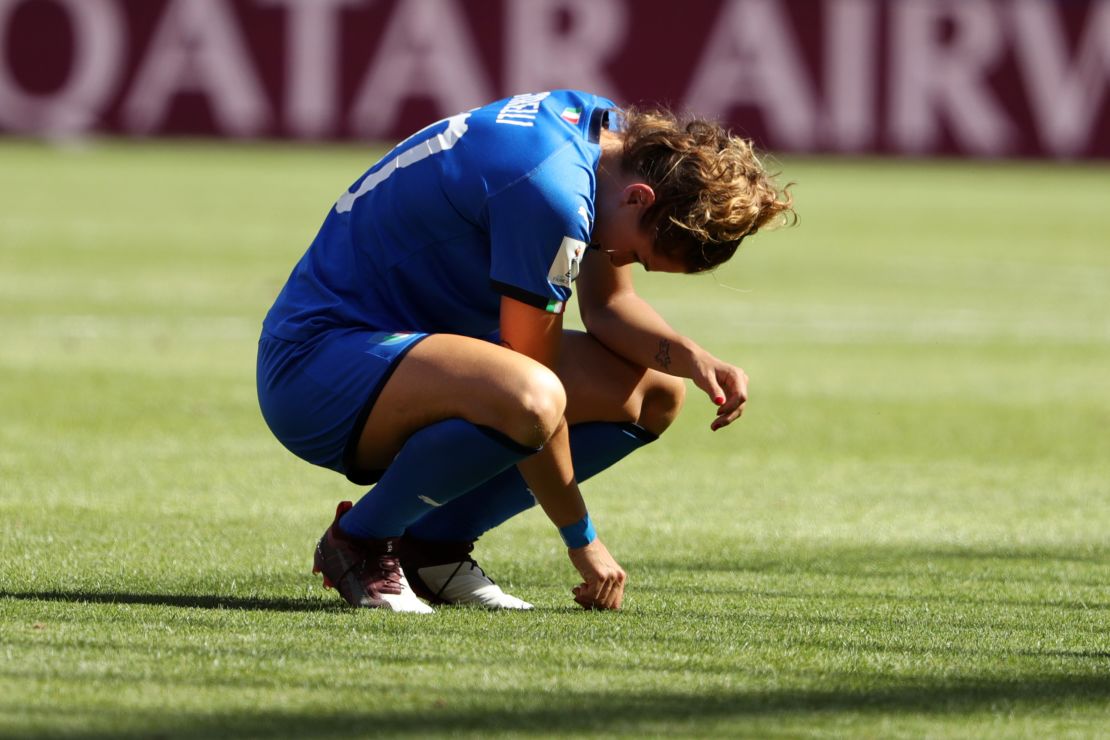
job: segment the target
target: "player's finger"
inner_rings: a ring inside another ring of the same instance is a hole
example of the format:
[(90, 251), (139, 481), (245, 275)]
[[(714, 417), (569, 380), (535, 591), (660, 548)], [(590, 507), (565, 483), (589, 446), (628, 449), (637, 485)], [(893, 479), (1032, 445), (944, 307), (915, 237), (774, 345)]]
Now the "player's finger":
[(715, 430), (728, 423), (726, 422), (722, 423), (722, 420), (728, 416), (734, 409), (732, 398), (719, 406), (716, 411), (714, 420), (711, 423), (711, 430)]
[(609, 608), (609, 603), (611, 599), (612, 585), (612, 581), (609, 579), (604, 579), (598, 583), (597, 593), (595, 599), (596, 603), (604, 608)]
[(621, 605), (626, 584), (626, 577), (623, 571), (618, 573), (613, 582), (612, 587), (609, 593), (607, 602), (610, 609), (619, 609)]
[(730, 382), (729, 385), (732, 386), (737, 403), (743, 403), (748, 399), (749, 393), (749, 378), (742, 370), (738, 370), (736, 375), (729, 377)]
[(738, 417), (743, 411), (746, 406), (746, 401), (741, 403), (724, 405), (718, 411), (717, 416), (720, 418), (727, 418), (731, 421)]
[(621, 594), (623, 590), (618, 580), (614, 578), (606, 595), (606, 602), (607, 608), (614, 609), (618, 607), (620, 602)]
[(741, 416), (743, 411), (743, 405), (742, 405), (730, 413), (720, 415), (711, 423), (711, 430), (715, 431), (730, 424)]
[(617, 610), (621, 608), (623, 600), (623, 594), (624, 592), (623, 587), (616, 590), (613, 600), (611, 608)]
[(710, 375), (706, 377), (706, 386), (705, 391), (713, 403), (718, 406), (726, 402), (727, 395), (714, 376)]
[(597, 594), (593, 593), (584, 593), (575, 599), (580, 605), (589, 610), (600, 609), (604, 609), (608, 608), (605, 602), (599, 598)]
[(612, 600), (608, 590), (607, 579), (603, 579), (598, 581), (582, 584), (575, 597), (575, 601), (585, 608), (590, 609), (607, 609), (611, 607), (609, 605)]
[(746, 403), (746, 398), (735, 396), (730, 398), (727, 402), (719, 406), (716, 413), (718, 417), (725, 416), (735, 413), (738, 409)]
[(727, 411), (731, 411), (746, 403), (749, 398), (748, 390), (746, 386), (740, 386), (724, 405)]
[(729, 399), (727, 403), (721, 405), (718, 409), (717, 416), (711, 425), (711, 429), (714, 431), (730, 424), (742, 415), (748, 400), (746, 386), (733, 397)]
[(599, 590), (601, 585), (601, 581), (588, 581), (580, 585), (578, 593), (578, 597), (589, 604), (596, 604), (599, 600)]

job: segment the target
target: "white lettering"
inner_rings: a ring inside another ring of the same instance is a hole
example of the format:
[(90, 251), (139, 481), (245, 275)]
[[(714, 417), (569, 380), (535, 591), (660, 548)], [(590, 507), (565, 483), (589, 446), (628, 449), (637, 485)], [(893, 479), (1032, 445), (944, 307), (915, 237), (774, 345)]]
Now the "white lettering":
[(494, 97), (473, 43), (466, 30), (468, 25), (455, 3), (444, 0), (421, 0), (398, 3), (351, 110), (352, 127), (360, 136), (383, 137), (390, 135), (406, 99), (430, 97), (442, 112), (458, 111), (484, 104)]
[(535, 94), (523, 94), (515, 96), (508, 101), (499, 111), (495, 122), (529, 127), (533, 126), (533, 122), (540, 108), (541, 102), (549, 96), (551, 92), (544, 92)]
[(1094, 130), (1095, 118), (1102, 108), (1110, 81), (1110, 2), (1103, 1), (1092, 6), (1073, 60), (1068, 59), (1065, 35), (1054, 3), (1041, 0), (1018, 0), (1012, 8), (1018, 64), (1028, 89), (1030, 106), (1039, 136), (1046, 148), (1056, 155), (1073, 156), (1083, 152)]
[(724, 118), (735, 105), (754, 105), (762, 110), (768, 123), (770, 144), (802, 149), (813, 148), (816, 137), (816, 95), (806, 73), (794, 38), (781, 8), (774, 0), (730, 0), (714, 27), (685, 99), (685, 105), (705, 115)]
[[(994, 6), (987, 0), (901, 0), (889, 6), (893, 15), (890, 91), (891, 107), (890, 117), (891, 135), (899, 146), (912, 152), (922, 153), (934, 150), (939, 144), (942, 117), (947, 120), (956, 143), (974, 154), (996, 156), (1008, 152), (1015, 136), (1012, 124), (993, 96), (986, 79), (989, 70), (999, 59), (1004, 49), (1004, 39)], [(951, 41), (941, 42), (944, 21), (952, 25)]]
[[(606, 62), (618, 53), (628, 30), (628, 5), (620, 0), (528, 0), (506, 3), (506, 41), (505, 84), (509, 91), (536, 89), (579, 88), (613, 98), (618, 97), (616, 84), (603, 69)], [(570, 19), (566, 30), (560, 30), (563, 17)]]
[(286, 54), (285, 105), (284, 115), (287, 123), (297, 137), (314, 138), (329, 134), (337, 117), (340, 41), (338, 19), (343, 8), (364, 4), (364, 0), (263, 0), (264, 4), (285, 7), (287, 14), (285, 26), (289, 35)]
[(257, 135), (266, 127), (270, 118), (269, 104), (248, 55), (236, 21), (223, 0), (173, 0), (164, 13), (123, 109), (126, 124), (133, 132), (150, 133), (163, 123), (173, 98), (182, 91), (203, 92), (210, 99), (218, 128), (237, 136)]
[(21, 0), (0, 0), (0, 124), (17, 131), (51, 135), (67, 135), (86, 131), (97, 123), (103, 108), (119, 83), (128, 40), (124, 32), (125, 24), (121, 12), (115, 2), (104, 0), (59, 0), (69, 18), (74, 42), (73, 59), (66, 81), (58, 90), (43, 95), (26, 92), (10, 72), (3, 44), (13, 12)]

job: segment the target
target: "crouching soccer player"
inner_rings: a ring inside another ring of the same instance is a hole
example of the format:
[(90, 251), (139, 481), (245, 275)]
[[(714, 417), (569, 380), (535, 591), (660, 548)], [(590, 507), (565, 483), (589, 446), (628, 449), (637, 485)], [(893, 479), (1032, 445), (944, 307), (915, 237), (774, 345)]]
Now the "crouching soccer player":
[[(744, 238), (790, 213), (790, 200), (770, 179), (748, 144), (712, 123), (659, 111), (620, 110), (609, 100), (575, 90), (516, 96), (434, 123), (396, 146), (340, 196), (264, 320), (258, 355), (258, 392), (264, 417), (277, 438), (297, 456), (374, 487), (353, 505), (342, 503), (317, 546), (313, 568), (353, 606), (429, 613), (424, 601), (514, 609), (532, 608), (495, 585), (470, 555), (476, 539), (537, 502), (560, 532), (582, 581), (572, 592), (582, 606), (615, 609), (622, 604), (626, 575), (597, 535), (577, 485), (654, 440), (671, 424), (683, 403), (685, 377), (709, 396), (717, 409), (709, 427), (716, 431), (740, 417), (747, 399), (747, 377), (741, 369), (713, 356), (671, 328), (633, 289), (632, 264), (657, 272), (694, 273), (710, 270), (730, 258)], [(562, 311), (575, 285), (585, 333), (562, 330)]]

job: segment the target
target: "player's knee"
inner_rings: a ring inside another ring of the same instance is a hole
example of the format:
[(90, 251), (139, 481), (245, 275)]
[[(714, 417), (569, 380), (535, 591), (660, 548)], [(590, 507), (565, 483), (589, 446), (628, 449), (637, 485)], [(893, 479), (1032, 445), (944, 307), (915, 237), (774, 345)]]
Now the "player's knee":
[(517, 413), (509, 435), (521, 443), (531, 447), (541, 447), (553, 435), (563, 419), (566, 407), (566, 395), (564, 387), (558, 377), (546, 367), (537, 364), (525, 373), (520, 379), (516, 401)]
[(644, 389), (638, 424), (656, 435), (662, 434), (679, 414), (685, 400), (686, 388), (684, 380), (680, 378), (655, 372), (651, 377), (651, 383)]

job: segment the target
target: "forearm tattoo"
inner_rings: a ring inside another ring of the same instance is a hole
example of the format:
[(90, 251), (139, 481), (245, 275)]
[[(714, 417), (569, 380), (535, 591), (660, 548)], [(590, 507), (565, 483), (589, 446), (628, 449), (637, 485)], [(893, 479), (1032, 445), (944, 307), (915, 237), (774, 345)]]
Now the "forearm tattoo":
[(661, 339), (659, 345), (659, 350), (654, 358), (661, 366), (664, 370), (668, 369), (672, 361), (670, 355), (670, 342), (666, 339)]

